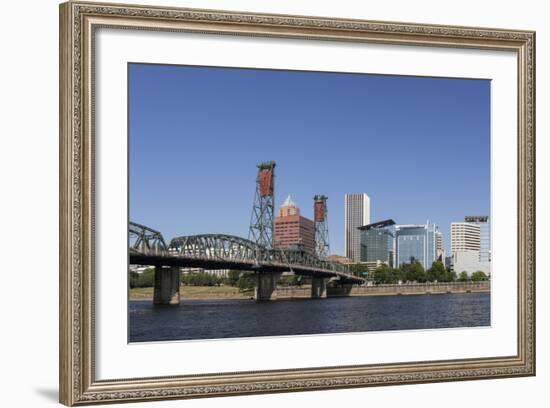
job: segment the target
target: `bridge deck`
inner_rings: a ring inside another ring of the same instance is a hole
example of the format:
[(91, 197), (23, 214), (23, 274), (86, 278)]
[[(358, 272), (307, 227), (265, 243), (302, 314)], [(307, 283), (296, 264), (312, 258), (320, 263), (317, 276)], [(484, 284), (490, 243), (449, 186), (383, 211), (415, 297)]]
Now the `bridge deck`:
[(130, 253), (130, 263), (138, 265), (172, 266), (211, 269), (232, 269), (259, 272), (283, 272), (291, 270), (298, 275), (329, 278), (334, 277), (339, 277), (341, 282), (352, 283), (364, 283), (364, 279), (347, 273), (297, 264), (290, 264), (275, 262), (257, 262), (250, 260), (230, 260), (162, 254), (154, 255), (147, 255), (132, 251)]

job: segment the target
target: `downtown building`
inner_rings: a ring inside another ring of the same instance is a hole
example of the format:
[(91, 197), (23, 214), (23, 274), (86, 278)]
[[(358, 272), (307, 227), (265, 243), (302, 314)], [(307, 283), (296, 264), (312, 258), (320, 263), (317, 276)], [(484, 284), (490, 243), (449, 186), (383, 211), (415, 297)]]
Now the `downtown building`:
[(446, 254), (444, 247), (443, 239), (443, 235), (441, 231), (436, 231), (436, 260), (440, 261), (444, 264), (445, 264)]
[(490, 265), (491, 255), (489, 218), (486, 216), (466, 216), (464, 222), (451, 222), (451, 261), (453, 270), (457, 273), (466, 272), (470, 275), (474, 272), (481, 271), (490, 274)]
[(328, 255), (326, 258), (326, 260), (331, 262), (335, 262), (347, 265), (351, 264), (354, 262), (352, 260), (346, 257), (340, 255), (332, 254), (333, 255)]
[(356, 194), (345, 194), (345, 256), (355, 262), (361, 262), (361, 231), (358, 229), (370, 223), (370, 199), (366, 193), (358, 193)]
[(480, 262), (491, 262), (491, 248), (490, 229), (489, 216), (465, 216), (465, 222), (479, 226), (479, 243), (480, 241), (479, 250), (479, 258)]
[(424, 224), (404, 225), (395, 225), (395, 250), (396, 254), (395, 265), (398, 266), (405, 264), (413, 263), (418, 261), (423, 267), (426, 270), (432, 266), (432, 263), (438, 259), (438, 229), (436, 225), (428, 223)]
[(281, 249), (293, 249), (302, 250), (313, 255), (315, 251), (315, 229), (313, 221), (300, 215), (300, 210), (289, 195), (282, 205), (279, 210), (279, 215), (275, 218), (274, 227), (274, 247)]
[(369, 272), (372, 273), (380, 266), (384, 264), (390, 267), (394, 267), (395, 263), (395, 222), (390, 219), (359, 227), (361, 248), (361, 263), (365, 263)]

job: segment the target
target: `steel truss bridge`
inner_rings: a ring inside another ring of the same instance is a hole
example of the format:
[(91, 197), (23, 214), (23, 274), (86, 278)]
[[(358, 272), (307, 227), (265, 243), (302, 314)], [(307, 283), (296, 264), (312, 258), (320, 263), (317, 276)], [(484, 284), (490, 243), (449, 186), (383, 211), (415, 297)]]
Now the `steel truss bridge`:
[(255, 272), (281, 272), (290, 271), (296, 274), (320, 278), (336, 278), (339, 283), (353, 284), (364, 283), (364, 279), (351, 274), (346, 265), (325, 260), (300, 250), (284, 249), (267, 249), (250, 240), (235, 236), (220, 234), (209, 234), (175, 237), (167, 245), (161, 233), (146, 226), (129, 222), (129, 250), (130, 264), (183, 267), (192, 267), (208, 269), (231, 269)]

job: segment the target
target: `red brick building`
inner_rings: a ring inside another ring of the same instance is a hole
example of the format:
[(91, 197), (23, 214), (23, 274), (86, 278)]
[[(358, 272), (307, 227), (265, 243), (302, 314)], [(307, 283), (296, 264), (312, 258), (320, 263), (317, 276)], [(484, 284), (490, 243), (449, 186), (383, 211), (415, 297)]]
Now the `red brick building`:
[(313, 221), (300, 215), (300, 211), (289, 195), (279, 210), (279, 216), (275, 217), (274, 246), (278, 248), (286, 249), (291, 248), (300, 248), (309, 253), (314, 253), (315, 243), (315, 233)]

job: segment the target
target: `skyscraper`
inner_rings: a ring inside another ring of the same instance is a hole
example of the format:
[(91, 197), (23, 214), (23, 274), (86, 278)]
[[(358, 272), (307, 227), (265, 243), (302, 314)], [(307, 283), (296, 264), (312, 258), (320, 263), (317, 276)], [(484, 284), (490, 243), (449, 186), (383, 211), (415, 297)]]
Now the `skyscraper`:
[(490, 241), (490, 228), (487, 216), (466, 216), (464, 222), (455, 222), (451, 223), (451, 247), (453, 268), (455, 272), (459, 273), (463, 271), (470, 273), (477, 271), (482, 271), (486, 273), (490, 273), (490, 262), (491, 258)]
[(437, 258), (437, 225), (427, 223), (422, 225), (400, 225), (396, 226), (396, 264), (399, 266), (405, 263), (412, 263), (418, 261), (426, 269), (430, 268), (432, 264)]
[(370, 223), (370, 199), (366, 193), (358, 193), (354, 194), (345, 194), (345, 256), (355, 262), (359, 262), (361, 258), (361, 240), (359, 227), (361, 227)]
[(466, 222), (475, 224), (479, 226), (480, 244), (479, 248), (480, 254), (480, 262), (491, 262), (491, 248), (490, 229), (489, 216), (466, 216), (465, 219)]
[(279, 210), (279, 215), (275, 219), (274, 244), (275, 248), (290, 249), (301, 249), (311, 254), (314, 253), (315, 238), (314, 223), (313, 221), (300, 215), (300, 210), (289, 195), (282, 205)]
[(360, 227), (361, 239), (361, 262), (366, 262), (369, 269), (373, 270), (382, 264), (394, 267), (395, 241), (395, 222), (390, 219), (386, 220)]
[(478, 224), (467, 222), (451, 222), (451, 252), (453, 253), (461, 251), (480, 251), (480, 229)]

